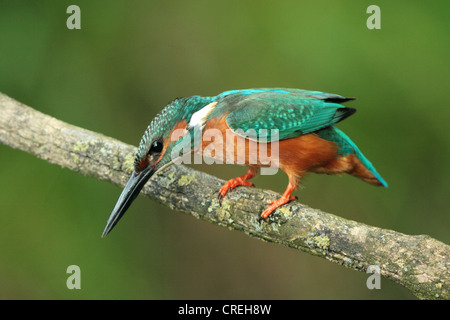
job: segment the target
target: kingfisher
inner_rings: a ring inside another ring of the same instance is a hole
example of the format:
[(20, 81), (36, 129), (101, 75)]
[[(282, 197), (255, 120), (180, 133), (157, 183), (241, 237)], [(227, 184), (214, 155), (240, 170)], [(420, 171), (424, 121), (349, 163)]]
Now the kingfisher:
[[(248, 166), (248, 171), (243, 175), (226, 182), (218, 192), (219, 205), (229, 191), (239, 186), (254, 186), (249, 180), (258, 175), (260, 169), (269, 166), (258, 151), (263, 148), (274, 152), (276, 142), (277, 156), (269, 165), (282, 170), (288, 177), (288, 187), (279, 199), (267, 203), (268, 207), (261, 213), (261, 218), (266, 219), (278, 208), (295, 199), (292, 193), (299, 187), (299, 180), (309, 173), (334, 175), (347, 173), (375, 186), (389, 186), (350, 138), (334, 125), (355, 113), (356, 109), (343, 106), (342, 103), (356, 99), (318, 91), (281, 88), (262, 88), (257, 89), (230, 90), (211, 97), (194, 96), (174, 99), (149, 124), (139, 144), (134, 163), (134, 169), (117, 202), (108, 220), (102, 236), (106, 236), (118, 222), (149, 179), (157, 172), (181, 157), (179, 150), (200, 153), (213, 148), (212, 157), (219, 158), (225, 162)], [(227, 137), (226, 143), (221, 139), (201, 139), (212, 130)], [(268, 132), (276, 132), (273, 137)]]

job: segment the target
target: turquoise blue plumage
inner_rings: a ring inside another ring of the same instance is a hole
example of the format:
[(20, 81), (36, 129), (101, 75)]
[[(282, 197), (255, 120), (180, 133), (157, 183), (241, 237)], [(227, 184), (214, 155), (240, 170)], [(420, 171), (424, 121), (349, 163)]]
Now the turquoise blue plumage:
[(387, 183), (376, 170), (372, 164), (362, 153), (356, 145), (344, 132), (332, 125), (324, 129), (317, 131), (316, 134), (321, 138), (330, 141), (334, 142), (338, 147), (338, 155), (343, 156), (354, 153), (356, 156), (378, 180), (384, 187), (388, 187)]
[(226, 119), (230, 128), (234, 130), (240, 129), (246, 131), (250, 129), (255, 130), (257, 136), (249, 136), (249, 138), (260, 140), (258, 134), (260, 129), (265, 129), (269, 130), (274, 129), (279, 130), (279, 140), (291, 138), (316, 131), (341, 121), (355, 112), (356, 110), (352, 108), (347, 108), (333, 101), (344, 101), (348, 100), (340, 96), (318, 92), (294, 89), (254, 89), (252, 90), (244, 90), (221, 96), (215, 109), (217, 113), (223, 112), (224, 108), (229, 113)]

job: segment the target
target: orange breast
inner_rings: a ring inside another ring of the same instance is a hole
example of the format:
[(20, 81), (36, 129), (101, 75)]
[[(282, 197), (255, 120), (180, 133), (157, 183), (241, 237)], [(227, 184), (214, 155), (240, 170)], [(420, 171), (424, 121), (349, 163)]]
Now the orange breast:
[(337, 157), (337, 151), (334, 143), (320, 138), (314, 134), (309, 134), (298, 137), (280, 141), (277, 148), (273, 143), (266, 143), (250, 140), (236, 134), (227, 126), (226, 117), (213, 118), (208, 121), (203, 131), (202, 151), (204, 155), (212, 155), (214, 159), (220, 160), (226, 163), (240, 164), (241, 165), (262, 167), (273, 166), (278, 167), (290, 175), (300, 176), (304, 173), (326, 165)]
[(328, 174), (337, 174), (348, 173), (374, 185), (381, 185), (378, 180), (362, 163), (354, 154), (339, 157), (336, 144), (321, 138), (314, 133), (303, 135), (299, 137), (283, 140), (277, 143), (267, 143), (252, 141), (236, 134), (226, 124), (226, 117), (214, 118), (207, 123), (203, 131), (202, 151), (204, 156), (209, 156), (224, 163), (258, 167), (278, 167), (286, 173), (293, 188), (297, 187), (299, 178), (310, 172)]
[(335, 143), (319, 138), (316, 134), (312, 133), (298, 137), (280, 141), (279, 146), (280, 168), (290, 176), (300, 177), (308, 172), (315, 171), (327, 165), (336, 159), (338, 154)]
[(270, 143), (260, 143), (243, 137), (233, 132), (227, 125), (225, 117), (210, 119), (203, 129), (202, 144), (202, 148), (203, 156), (210, 157), (224, 163), (260, 167), (279, 166), (278, 159), (272, 152), (272, 148)]

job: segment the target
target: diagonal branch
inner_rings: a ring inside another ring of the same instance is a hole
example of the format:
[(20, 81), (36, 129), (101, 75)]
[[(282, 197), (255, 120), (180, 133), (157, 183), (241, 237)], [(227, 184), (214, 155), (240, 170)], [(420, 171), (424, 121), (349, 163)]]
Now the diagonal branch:
[[(230, 193), (219, 207), (216, 194), (224, 182), (213, 176), (179, 165), (173, 165), (160, 172), (148, 182), (142, 192), (151, 198), (171, 208), (218, 225), (244, 232), (249, 235), (266, 241), (275, 242), (319, 256), (349, 268), (365, 272), (370, 265), (379, 265), (382, 275), (403, 285), (419, 298), (430, 299), (450, 299), (450, 247), (426, 235), (408, 235), (355, 222), (293, 202), (279, 209), (265, 222), (259, 221), (259, 214), (268, 200), (278, 199), (279, 195), (271, 191), (249, 188), (239, 188)], [(132, 169), (136, 148), (109, 137), (68, 124), (39, 112), (0, 93), (0, 142), (34, 155), (49, 162), (71, 169), (84, 175), (111, 182), (120, 186), (124, 186)]]

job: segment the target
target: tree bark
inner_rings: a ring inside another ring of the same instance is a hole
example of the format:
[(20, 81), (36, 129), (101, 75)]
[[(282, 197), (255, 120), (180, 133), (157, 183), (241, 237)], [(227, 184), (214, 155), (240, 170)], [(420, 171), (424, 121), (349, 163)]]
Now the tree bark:
[[(258, 214), (264, 210), (266, 201), (277, 199), (280, 195), (271, 191), (252, 188), (238, 188), (229, 193), (220, 207), (217, 198), (217, 194), (224, 181), (212, 176), (181, 165), (172, 165), (159, 172), (147, 183), (142, 192), (149, 197), (173, 209), (230, 229), (238, 230), (265, 241), (274, 242), (318, 256), (355, 270), (366, 272), (370, 265), (379, 265), (381, 275), (404, 286), (420, 299), (449, 299), (450, 273), (450, 247), (426, 235), (406, 235), (395, 231), (378, 228), (342, 218), (307, 206), (295, 201), (280, 208), (266, 221), (261, 221)], [(132, 170), (136, 148), (109, 137), (68, 124), (30, 108), (0, 93), (0, 142), (34, 155), (49, 162), (71, 169), (84, 175), (111, 182), (119, 186), (124, 186)]]

